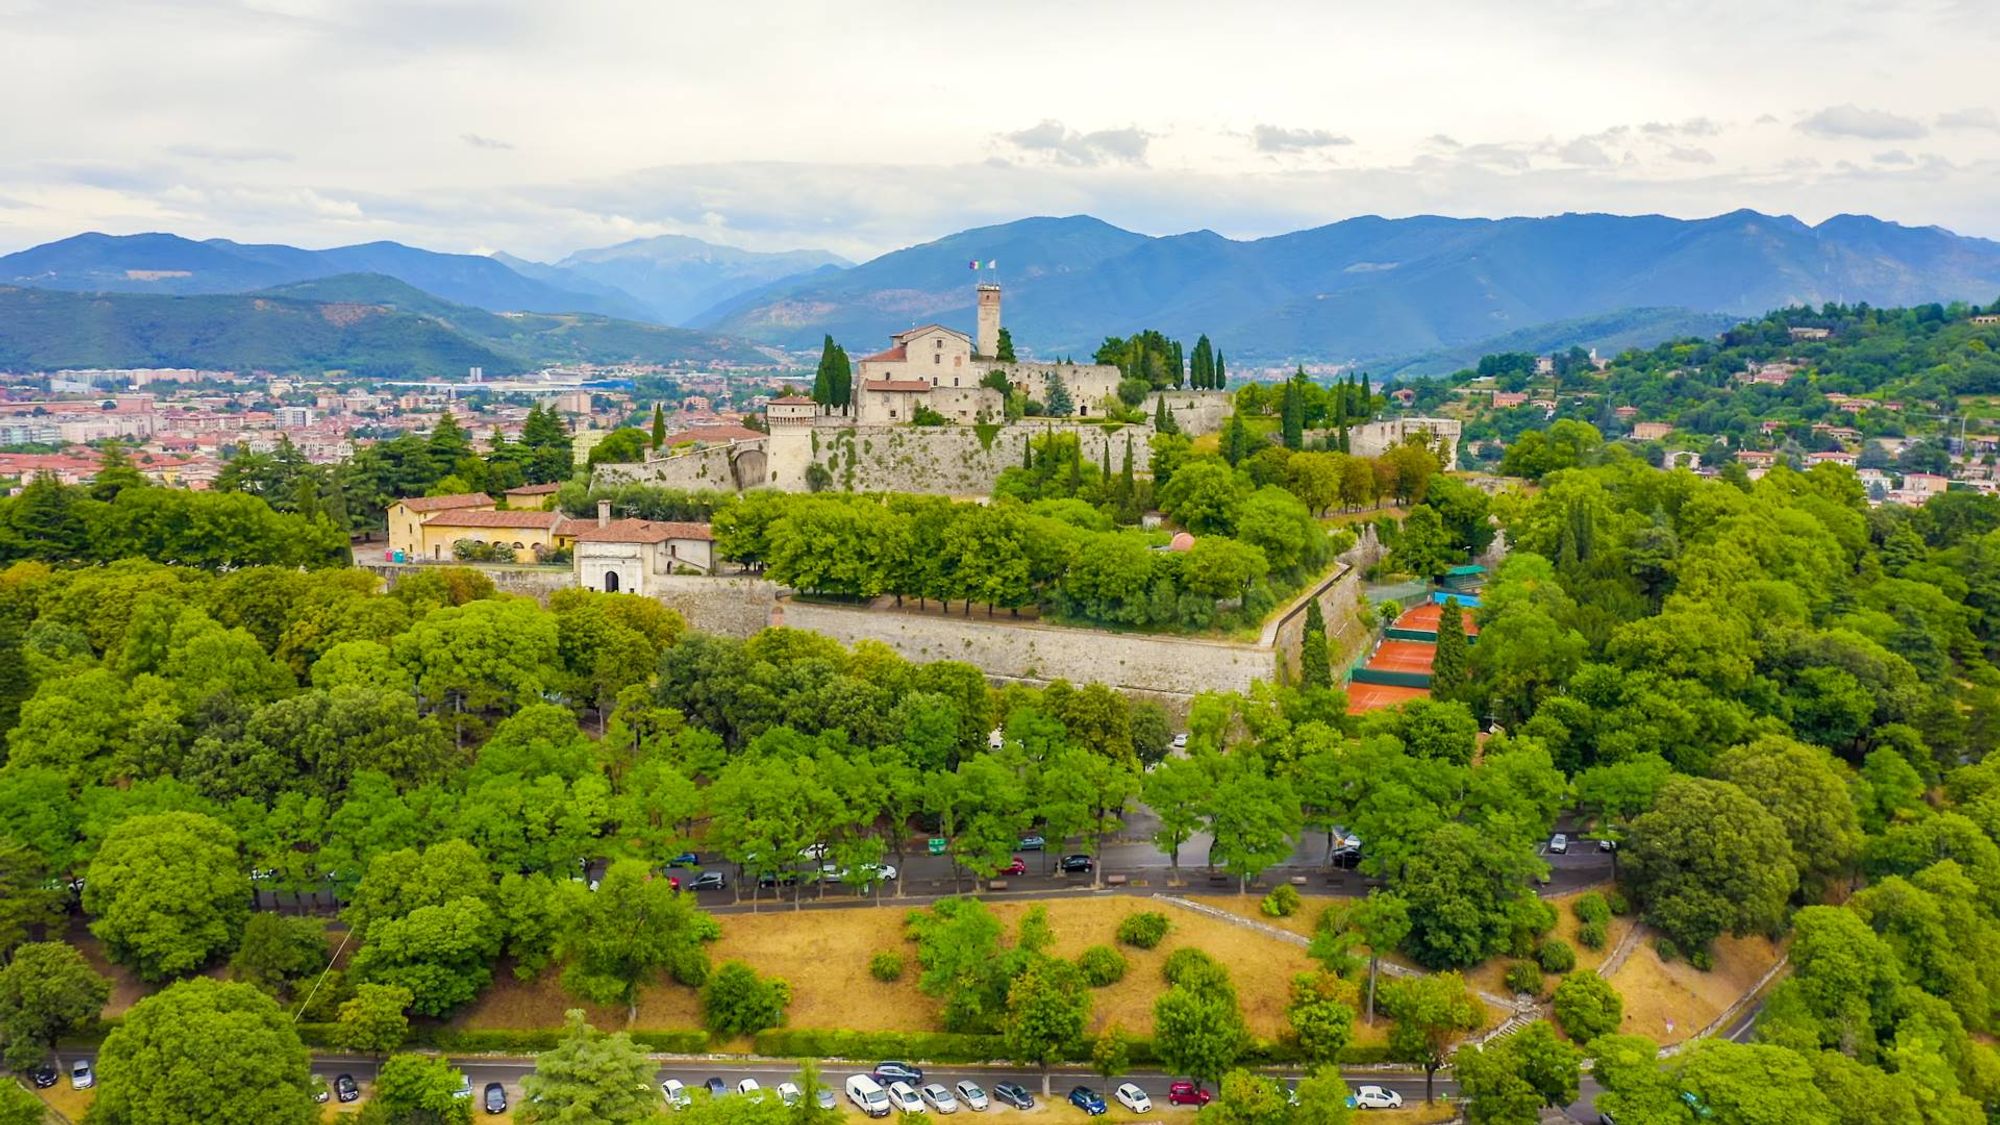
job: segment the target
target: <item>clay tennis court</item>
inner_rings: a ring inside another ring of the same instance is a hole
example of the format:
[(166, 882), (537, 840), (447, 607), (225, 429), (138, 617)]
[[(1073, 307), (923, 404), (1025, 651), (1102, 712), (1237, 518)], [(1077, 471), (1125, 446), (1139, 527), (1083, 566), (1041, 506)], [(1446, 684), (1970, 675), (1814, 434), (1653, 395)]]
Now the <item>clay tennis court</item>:
[(1395, 706), (1413, 699), (1428, 697), (1428, 691), (1422, 688), (1349, 682), (1345, 688), (1348, 698), (1348, 714), (1358, 714), (1377, 709)]
[[(1424, 603), (1410, 609), (1402, 614), (1395, 623), (1395, 628), (1425, 632), (1436, 632), (1442, 616), (1443, 606), (1433, 603)], [(1466, 635), (1477, 635), (1478, 630), (1472, 619), (1471, 614), (1461, 609)]]
[(1374, 670), (1394, 672), (1427, 673), (1431, 672), (1436, 649), (1434, 645), (1423, 642), (1392, 640), (1384, 640), (1365, 666)]

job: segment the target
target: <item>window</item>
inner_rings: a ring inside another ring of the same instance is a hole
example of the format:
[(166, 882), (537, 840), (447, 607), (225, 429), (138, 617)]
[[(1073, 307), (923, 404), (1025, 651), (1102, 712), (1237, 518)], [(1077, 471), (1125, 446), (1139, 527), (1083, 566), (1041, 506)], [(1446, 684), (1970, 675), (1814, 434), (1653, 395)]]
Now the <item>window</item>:
[(941, 337), (934, 341), (934, 348), (941, 351), (944, 342)]
[(942, 358), (941, 353), (934, 353), (934, 365), (941, 365)]
[(619, 592), (620, 582), (619, 575), (614, 571), (607, 571), (604, 577), (604, 592), (611, 593)]

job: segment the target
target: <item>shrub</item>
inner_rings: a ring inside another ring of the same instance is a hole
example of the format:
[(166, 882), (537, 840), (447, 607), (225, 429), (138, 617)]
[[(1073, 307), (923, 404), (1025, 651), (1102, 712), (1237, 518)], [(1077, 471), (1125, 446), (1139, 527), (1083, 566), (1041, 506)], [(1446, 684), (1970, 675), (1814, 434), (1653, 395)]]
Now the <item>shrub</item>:
[(1574, 949), (1564, 940), (1554, 937), (1550, 937), (1543, 940), (1535, 951), (1535, 960), (1546, 973), (1567, 973), (1575, 967), (1576, 957)]
[(1670, 938), (1665, 935), (1660, 935), (1654, 942), (1655, 951), (1662, 962), (1669, 963), (1681, 957), (1681, 952), (1677, 944)]
[(904, 959), (900, 953), (893, 951), (883, 951), (874, 955), (869, 964), (870, 974), (879, 981), (892, 982), (900, 979), (904, 970)]
[(790, 998), (789, 985), (781, 979), (760, 977), (749, 965), (732, 960), (713, 972), (700, 991), (705, 1022), (712, 1031), (724, 1035), (750, 1035), (782, 1024)]
[(1142, 949), (1152, 949), (1158, 946), (1170, 929), (1170, 922), (1166, 915), (1156, 912), (1142, 912), (1127, 916), (1119, 925), (1116, 936), (1120, 942)]
[(1288, 917), (1297, 911), (1302, 904), (1301, 896), (1297, 889), (1288, 883), (1283, 883), (1273, 888), (1261, 902), (1260, 909), (1263, 914), (1270, 917)]
[(1699, 971), (1706, 972), (1712, 970), (1714, 966), (1713, 953), (1708, 949), (1704, 948), (1695, 950), (1689, 957), (1690, 965)]
[(1556, 1021), (1569, 1036), (1578, 1043), (1587, 1043), (1601, 1036), (1615, 1032), (1622, 1022), (1622, 999), (1613, 986), (1594, 973), (1577, 973), (1566, 978), (1556, 989), (1553, 998), (1553, 1008)]
[(1608, 931), (1603, 923), (1587, 923), (1580, 926), (1577, 933), (1577, 941), (1587, 948), (1595, 950), (1602, 949), (1608, 941)]
[(1601, 926), (1607, 924), (1613, 912), (1602, 894), (1592, 891), (1578, 896), (1571, 904), (1571, 911), (1581, 925), (1588, 926), (1594, 924)]
[(1194, 993), (1234, 995), (1226, 968), (1212, 957), (1199, 949), (1189, 947), (1176, 950), (1169, 955), (1162, 967), (1163, 976), (1169, 985), (1182, 987)]
[(1504, 908), (1509, 950), (1515, 957), (1529, 956), (1540, 937), (1550, 931), (1558, 921), (1555, 907), (1533, 895), (1521, 895), (1510, 901)]
[(1605, 896), (1607, 905), (1611, 913), (1615, 916), (1624, 916), (1630, 913), (1631, 909), (1630, 901), (1623, 891), (1615, 888)]
[(1532, 961), (1518, 961), (1511, 965), (1506, 972), (1504, 982), (1507, 988), (1513, 993), (1530, 995), (1539, 997), (1544, 986), (1542, 970)]
[(1111, 946), (1099, 945), (1084, 950), (1077, 960), (1077, 965), (1086, 981), (1093, 987), (1104, 987), (1115, 983), (1123, 978), (1127, 971), (1128, 965), (1126, 958)]

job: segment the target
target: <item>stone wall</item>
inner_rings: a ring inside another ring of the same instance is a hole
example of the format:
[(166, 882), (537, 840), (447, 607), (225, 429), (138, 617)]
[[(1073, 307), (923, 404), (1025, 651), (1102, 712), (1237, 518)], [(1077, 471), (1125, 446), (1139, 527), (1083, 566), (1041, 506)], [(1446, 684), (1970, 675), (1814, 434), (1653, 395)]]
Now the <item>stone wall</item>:
[(1233, 409), (1234, 395), (1227, 391), (1171, 390), (1154, 393), (1145, 404), (1145, 411), (1148, 418), (1154, 417), (1159, 399), (1165, 398), (1169, 410), (1181, 431), (1190, 436), (1197, 436), (1221, 430)]
[(1049, 432), (1077, 434), (1085, 461), (1100, 465), (1108, 448), (1113, 473), (1120, 470), (1127, 441), (1132, 443), (1135, 471), (1143, 474), (1149, 462), (1151, 426), (1129, 425), (1111, 429), (1101, 426), (1027, 421), (1016, 425), (987, 428), (971, 426), (918, 427), (815, 425), (807, 458), (828, 472), (835, 490), (864, 492), (887, 491), (986, 497), (1003, 470), (1023, 464), (1027, 443)]
[(763, 442), (747, 441), (718, 446), (709, 446), (640, 463), (604, 464), (594, 470), (594, 483), (602, 487), (637, 482), (671, 489), (737, 491), (736, 478), (731, 466), (732, 457), (756, 452), (760, 475), (763, 462)]
[(957, 660), (975, 665), (991, 678), (1040, 684), (1061, 678), (1075, 683), (1100, 682), (1129, 693), (1181, 704), (1202, 691), (1247, 691), (1253, 681), (1274, 676), (1274, 653), (1266, 646), (1071, 628), (985, 617), (983, 609), (975, 609), (971, 617), (862, 609), (786, 600), (781, 604), (781, 624), (823, 633), (849, 645), (865, 639), (884, 643), (911, 661)]
[(500, 591), (511, 594), (531, 596), (543, 601), (556, 591), (576, 585), (572, 567), (525, 567), (488, 564), (457, 563), (443, 564), (395, 564), (377, 563), (356, 563), (358, 569), (365, 569), (383, 578), (386, 587), (393, 588), (401, 576), (440, 565), (450, 565), (476, 571), (491, 578)]
[(1330, 662), (1337, 668), (1360, 650), (1370, 636), (1368, 625), (1359, 611), (1360, 597), (1359, 569), (1343, 562), (1333, 574), (1324, 579), (1311, 591), (1298, 597), (1288, 608), (1266, 625), (1260, 643), (1272, 650), (1276, 661), (1282, 661), (1287, 681), (1297, 682), (1308, 605), (1318, 599), (1327, 628)]

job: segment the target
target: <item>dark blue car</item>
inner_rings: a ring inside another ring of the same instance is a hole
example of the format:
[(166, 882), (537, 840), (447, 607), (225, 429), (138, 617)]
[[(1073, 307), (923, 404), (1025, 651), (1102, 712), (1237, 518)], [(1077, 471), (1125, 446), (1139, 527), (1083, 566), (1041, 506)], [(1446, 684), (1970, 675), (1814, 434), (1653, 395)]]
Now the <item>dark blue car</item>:
[(1107, 1105), (1103, 1097), (1091, 1088), (1084, 1086), (1077, 1086), (1068, 1094), (1068, 1101), (1091, 1116), (1104, 1115), (1107, 1111)]

